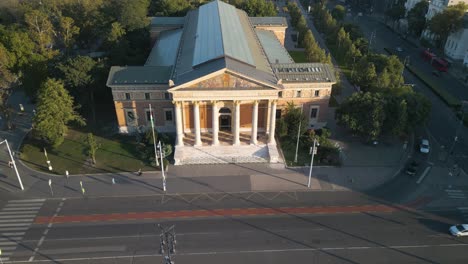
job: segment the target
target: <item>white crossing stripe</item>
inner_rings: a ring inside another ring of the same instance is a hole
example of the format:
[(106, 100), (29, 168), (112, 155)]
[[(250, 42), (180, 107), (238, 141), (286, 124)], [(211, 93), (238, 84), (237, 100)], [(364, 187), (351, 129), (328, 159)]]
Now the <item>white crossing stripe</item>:
[(14, 227), (29, 226), (32, 224), (30, 223), (9, 223), (7, 224), (0, 224), (0, 227)]
[(463, 190), (457, 190), (447, 189), (444, 191), (449, 192), (463, 192)]
[(18, 215), (33, 214), (37, 214), (38, 210), (30, 210), (28, 211), (16, 211), (0, 212), (0, 216), (11, 215)]
[(23, 231), (28, 229), (30, 227), (26, 226), (22, 226), (24, 227), (0, 227), (0, 232), (7, 231)]
[(16, 249), (16, 245), (15, 247), (4, 247), (0, 248), (2, 249), (2, 255), (4, 255), (3, 251), (11, 250), (15, 250)]
[(0, 237), (0, 242), (3, 241), (15, 241), (20, 239), (23, 237), (17, 237), (10, 236), (6, 237)]
[(25, 234), (25, 232), (8, 232), (6, 233), (1, 233), (0, 235), (7, 236), (21, 236)]
[(2, 211), (17, 211), (32, 210), (37, 210), (41, 208), (41, 206), (37, 207), (30, 207), (14, 208), (3, 208)]
[(18, 203), (33, 202), (43, 202), (46, 200), (44, 199), (26, 199), (24, 200), (11, 200), (7, 202), (12, 203)]
[(0, 216), (0, 219), (9, 219), (14, 218), (12, 219), (28, 218), (35, 218), (35, 215), (31, 214), (27, 215), (14, 215)]
[(463, 210), (466, 211), (464, 210), (468, 211), (468, 207), (458, 207), (459, 210)]
[(35, 219), (9, 219), (7, 220), (0, 220), (0, 223), (11, 223), (26, 222), (31, 222)]
[(17, 245), (18, 243), (14, 241), (0, 241), (0, 249), (2, 249), (5, 247), (3, 246), (13, 245)]
[(2, 258), (2, 261), (9, 261), (9, 257), (0, 257), (1, 260)]
[(32, 203), (7, 203), (5, 207), (18, 207), (35, 206), (42, 206), (43, 204), (43, 202), (36, 202)]

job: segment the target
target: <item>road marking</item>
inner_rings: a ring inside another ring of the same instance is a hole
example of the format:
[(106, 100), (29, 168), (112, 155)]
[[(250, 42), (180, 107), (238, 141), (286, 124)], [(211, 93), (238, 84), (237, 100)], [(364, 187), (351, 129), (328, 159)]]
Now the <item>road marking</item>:
[(12, 211), (4, 212), (0, 212), (0, 215), (17, 215), (32, 214), (36, 214), (37, 212), (37, 210), (32, 210), (28, 211), (24, 211), (10, 212)]
[(451, 189), (447, 189), (444, 191), (451, 192), (464, 192), (461, 190), (455, 190)]
[(7, 245), (17, 245), (17, 242), (13, 241), (3, 241), (5, 242), (0, 241), (0, 248), (4, 249), (4, 246)]
[(34, 202), (43, 202), (47, 199), (27, 199), (23, 200), (13, 200), (7, 201), (10, 203), (19, 203)]
[(0, 227), (13, 227), (17, 226), (18, 227), (25, 226), (29, 226), (32, 224), (30, 223), (19, 223), (13, 224), (15, 223), (10, 223), (8, 224), (0, 224)]
[(4, 208), (1, 210), (6, 211), (17, 211), (32, 210), (37, 210), (41, 208), (41, 206), (37, 206), (35, 207), (28, 207), (12, 208)]
[(13, 221), (16, 222), (31, 222), (35, 219), (15, 219), (11, 220), (12, 219), (8, 220), (0, 220), (0, 223), (9, 223)]
[(28, 214), (30, 215), (14, 215), (0, 216), (0, 219), (4, 219), (15, 218), (15, 219), (22, 218), (33, 218), (36, 216), (34, 215)]
[(37, 202), (33, 203), (8, 203), (4, 206), (7, 207), (15, 207), (20, 208), (20, 207), (37, 206), (42, 206), (42, 202)]
[(17, 236), (17, 235), (21, 236), (25, 234), (25, 232), (9, 232), (7, 233), (1, 233), (1, 235), (6, 236)]
[[(283, 252), (316, 251), (339, 251), (350, 250), (354, 251), (374, 249), (401, 249), (424, 248), (453, 247), (468, 247), (468, 244), (439, 244), (429, 245), (426, 244), (422, 245), (406, 245), (384, 246), (352, 247), (339, 247), (317, 248), (303, 248), (281, 249), (252, 250), (236, 251), (222, 251), (200, 252), (188, 252), (184, 253), (179, 251), (177, 255), (191, 256), (202, 255), (212, 255), (235, 254), (269, 253)], [(117, 256), (114, 254), (108, 256), (81, 258), (55, 258), (54, 261), (56, 262), (79, 261), (88, 263), (92, 260), (121, 259), (148, 258), (149, 257), (160, 257), (162, 254), (155, 254), (125, 255)], [(40, 263), (44, 262), (49, 263), (51, 259), (45, 259), (43, 260), (35, 260), (34, 263)], [(26, 260), (20, 260), (18, 261), (11, 261), (8, 263), (30, 263)]]

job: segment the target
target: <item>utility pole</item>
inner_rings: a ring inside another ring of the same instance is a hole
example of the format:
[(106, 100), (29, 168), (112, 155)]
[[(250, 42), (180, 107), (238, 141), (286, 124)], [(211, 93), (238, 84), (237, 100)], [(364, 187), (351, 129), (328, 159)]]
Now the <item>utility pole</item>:
[(151, 104), (149, 104), (150, 118), (152, 133), (154, 149), (155, 158), (155, 162), (156, 166), (160, 166), (159, 165), (157, 154), (156, 140), (155, 136), (154, 127), (153, 115), (151, 107)]
[(368, 51), (368, 55), (369, 53), (370, 52), (373, 41), (375, 39), (376, 35), (376, 31), (374, 31), (376, 30), (372, 31), (370, 37)]
[(301, 111), (298, 129), (297, 137), (296, 148), (294, 162), (297, 163), (298, 154), (298, 150), (300, 134), (302, 123), (302, 116), (303, 110), (303, 106), (301, 103)]
[(311, 182), (311, 178), (313, 166), (314, 155), (315, 155), (317, 151), (316, 152), (316, 147), (320, 145), (314, 137), (313, 147), (311, 149), (312, 154), (311, 158), (311, 162), (310, 167), (308, 181), (307, 187), (310, 188)]
[(16, 166), (16, 163), (13, 156), (7, 140), (5, 139), (4, 141), (0, 142), (0, 144), (1, 144), (5, 143), (7, 147), (11, 161), (17, 177), (21, 190), (24, 190), (24, 187)]
[(158, 143), (158, 147), (160, 151), (160, 157), (161, 161), (160, 161), (162, 177), (163, 179), (163, 191), (166, 192), (166, 178), (164, 170), (164, 164), (163, 160), (164, 156), (163, 154), (163, 150), (160, 140)]
[(160, 251), (164, 258), (164, 260), (163, 264), (174, 264), (174, 262), (171, 258), (171, 254), (175, 254), (176, 252), (176, 240), (175, 227), (174, 225), (170, 227), (166, 230), (162, 225), (158, 224), (158, 226), (161, 230), (160, 239)]

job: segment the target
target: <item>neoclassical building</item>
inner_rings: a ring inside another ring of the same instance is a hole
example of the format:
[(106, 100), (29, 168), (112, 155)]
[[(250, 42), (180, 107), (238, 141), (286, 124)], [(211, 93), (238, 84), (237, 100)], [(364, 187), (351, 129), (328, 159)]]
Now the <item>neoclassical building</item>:
[(221, 1), (213, 1), (187, 13), (186, 17), (153, 17), (151, 23), (151, 35), (154, 46), (144, 66), (111, 67), (107, 83), (112, 90), (120, 133), (130, 133), (149, 128), (152, 114), (157, 130), (163, 132), (176, 132), (175, 164), (243, 162), (276, 162), (281, 159), (276, 148), (275, 135), (275, 124), (288, 102), (292, 102), (307, 115), (310, 129), (326, 126), (326, 117), (332, 85), (336, 82), (333, 70), (330, 65), (318, 63), (294, 63), (284, 46), (287, 23), (284, 17), (248, 17), (245, 12)]

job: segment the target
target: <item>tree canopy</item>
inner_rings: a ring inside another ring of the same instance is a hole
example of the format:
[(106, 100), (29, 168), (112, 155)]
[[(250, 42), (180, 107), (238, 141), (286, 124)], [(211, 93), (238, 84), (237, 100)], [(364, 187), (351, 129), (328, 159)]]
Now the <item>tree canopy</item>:
[(37, 102), (37, 110), (33, 120), (34, 124), (33, 126), (35, 134), (53, 146), (59, 146), (63, 141), (68, 129), (67, 124), (73, 120), (79, 124), (84, 125), (85, 123), (84, 119), (76, 113), (73, 104), (73, 99), (69, 94), (60, 81), (53, 79), (47, 79), (38, 91)]
[(461, 29), (463, 25), (463, 17), (468, 9), (468, 4), (461, 2), (455, 5), (449, 6), (440, 13), (435, 14), (428, 22), (428, 26), (430, 31), (438, 36), (437, 40), (440, 47), (443, 47), (449, 35)]
[(424, 0), (419, 2), (409, 11), (407, 16), (408, 20), (408, 26), (410, 31), (417, 36), (420, 36), (422, 32), (426, 26), (426, 20), (425, 16), (428, 10), (429, 4), (427, 0)]

